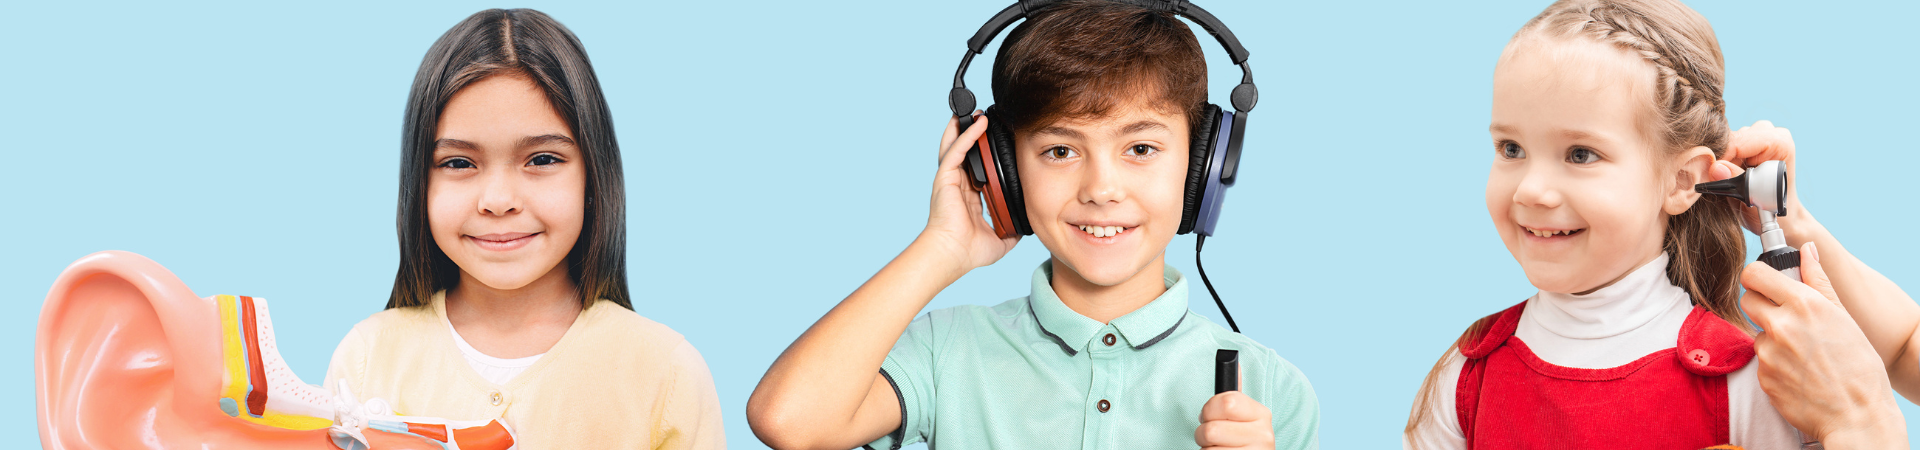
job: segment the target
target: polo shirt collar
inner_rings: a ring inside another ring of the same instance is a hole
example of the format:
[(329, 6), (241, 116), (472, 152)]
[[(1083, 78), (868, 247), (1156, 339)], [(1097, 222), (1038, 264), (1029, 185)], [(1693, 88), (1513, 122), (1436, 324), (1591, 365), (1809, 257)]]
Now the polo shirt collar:
[[(1188, 288), (1183, 275), (1172, 266), (1165, 266), (1164, 273), (1166, 291), (1149, 303), (1109, 323), (1132, 348), (1143, 349), (1156, 343), (1172, 333), (1184, 319), (1188, 310)], [(1051, 287), (1051, 260), (1040, 263), (1032, 278), (1032, 291), (1029, 298), (1030, 306), (1042, 332), (1054, 338), (1070, 356), (1087, 347), (1106, 325), (1073, 311), (1062, 302)]]

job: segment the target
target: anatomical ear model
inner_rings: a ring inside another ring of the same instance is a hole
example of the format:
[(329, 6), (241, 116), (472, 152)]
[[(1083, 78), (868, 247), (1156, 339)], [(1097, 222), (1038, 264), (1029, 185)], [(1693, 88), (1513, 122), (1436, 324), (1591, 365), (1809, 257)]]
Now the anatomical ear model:
[(41, 440), (44, 448), (169, 448), (244, 449), (269, 448), (338, 450), (410, 448), (476, 450), (506, 450), (515, 445), (511, 430), (497, 421), (462, 421), (399, 415), (380, 399), (355, 399), (348, 385), (327, 389), (302, 382), (286, 365), (277, 350), (265, 300), (224, 295), (200, 299), (170, 272), (147, 258), (132, 253), (111, 251), (92, 254), (70, 265), (56, 281), (43, 306), (35, 346), (36, 399)]

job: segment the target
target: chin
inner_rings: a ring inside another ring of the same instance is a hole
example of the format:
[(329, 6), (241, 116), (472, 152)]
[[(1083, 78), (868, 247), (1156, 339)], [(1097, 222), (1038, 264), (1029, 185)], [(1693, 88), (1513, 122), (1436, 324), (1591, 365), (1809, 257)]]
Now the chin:
[(1542, 291), (1558, 293), (1577, 293), (1589, 290), (1599, 283), (1582, 274), (1583, 270), (1554, 263), (1523, 264), (1523, 270), (1529, 281), (1533, 286)]
[(1067, 269), (1071, 270), (1090, 283), (1101, 286), (1115, 286), (1130, 280), (1141, 272), (1142, 265), (1131, 265), (1118, 258), (1078, 258), (1067, 256), (1059, 259)]

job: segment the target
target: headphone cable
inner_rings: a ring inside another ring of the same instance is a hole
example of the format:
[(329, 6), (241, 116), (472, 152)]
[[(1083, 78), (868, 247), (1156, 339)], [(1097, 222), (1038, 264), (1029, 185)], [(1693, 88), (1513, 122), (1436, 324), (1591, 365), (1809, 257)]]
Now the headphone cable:
[(1236, 333), (1241, 333), (1237, 325), (1205, 273), (1204, 267), (1201, 263), (1201, 252), (1207, 235), (1199, 234), (1196, 240), (1196, 266), (1204, 283), (1223, 316), (1228, 323), (1231, 329)]

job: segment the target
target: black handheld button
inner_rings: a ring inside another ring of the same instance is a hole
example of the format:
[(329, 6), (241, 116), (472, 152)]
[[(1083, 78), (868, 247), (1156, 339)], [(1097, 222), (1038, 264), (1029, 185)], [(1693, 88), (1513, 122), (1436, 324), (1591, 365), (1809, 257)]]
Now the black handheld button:
[(1215, 394), (1239, 390), (1239, 386), (1237, 350), (1222, 349), (1217, 351), (1216, 355)]

